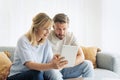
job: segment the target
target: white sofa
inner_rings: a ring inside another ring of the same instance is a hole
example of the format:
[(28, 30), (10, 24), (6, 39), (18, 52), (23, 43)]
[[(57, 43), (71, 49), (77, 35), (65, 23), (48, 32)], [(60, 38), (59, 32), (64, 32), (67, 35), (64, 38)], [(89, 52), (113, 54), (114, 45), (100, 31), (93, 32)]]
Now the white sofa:
[[(120, 78), (120, 55), (114, 55), (114, 53), (112, 54), (99, 52), (99, 54), (98, 52), (96, 57), (97, 61), (97, 68), (95, 70), (95, 79), (97, 80), (99, 78)], [(13, 61), (13, 59), (15, 47), (0, 47), (0, 51), (9, 51), (11, 54), (10, 60)]]

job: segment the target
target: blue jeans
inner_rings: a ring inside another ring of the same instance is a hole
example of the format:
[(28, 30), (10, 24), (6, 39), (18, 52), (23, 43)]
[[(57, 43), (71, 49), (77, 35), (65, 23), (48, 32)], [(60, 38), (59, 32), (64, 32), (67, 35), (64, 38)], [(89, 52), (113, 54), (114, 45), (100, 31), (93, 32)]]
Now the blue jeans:
[(43, 72), (38, 71), (34, 70), (31, 70), (24, 72), (11, 76), (6, 79), (8, 80), (44, 80), (43, 77)]
[(71, 78), (84, 77), (93, 77), (94, 75), (94, 71), (93, 66), (91, 62), (87, 60), (84, 61), (84, 62), (80, 64), (73, 67), (65, 68), (60, 71), (58, 70), (53, 69), (53, 70), (46, 71), (44, 72), (44, 76), (45, 80), (62, 80)]

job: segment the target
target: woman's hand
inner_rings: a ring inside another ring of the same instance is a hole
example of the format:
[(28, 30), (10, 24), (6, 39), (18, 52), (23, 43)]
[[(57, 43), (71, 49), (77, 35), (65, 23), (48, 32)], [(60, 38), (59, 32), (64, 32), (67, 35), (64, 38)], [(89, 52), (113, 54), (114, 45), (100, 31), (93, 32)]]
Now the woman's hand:
[(69, 61), (65, 60), (66, 59), (58, 54), (55, 54), (52, 61), (51, 62), (54, 69), (60, 69), (65, 67), (65, 66), (68, 62)]
[(7, 76), (5, 75), (0, 75), (0, 80), (6, 80)]

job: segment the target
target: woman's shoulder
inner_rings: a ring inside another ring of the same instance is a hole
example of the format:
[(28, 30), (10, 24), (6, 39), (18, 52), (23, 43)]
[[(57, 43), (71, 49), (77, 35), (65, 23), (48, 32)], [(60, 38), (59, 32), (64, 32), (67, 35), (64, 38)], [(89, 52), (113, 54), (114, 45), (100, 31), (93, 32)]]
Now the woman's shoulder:
[(45, 42), (46, 45), (50, 45), (50, 43), (49, 39), (46, 39)]
[(28, 42), (28, 38), (24, 35), (23, 35), (18, 39), (18, 43)]
[(47, 47), (51, 46), (51, 44), (49, 40), (47, 38), (43, 44), (43, 45)]

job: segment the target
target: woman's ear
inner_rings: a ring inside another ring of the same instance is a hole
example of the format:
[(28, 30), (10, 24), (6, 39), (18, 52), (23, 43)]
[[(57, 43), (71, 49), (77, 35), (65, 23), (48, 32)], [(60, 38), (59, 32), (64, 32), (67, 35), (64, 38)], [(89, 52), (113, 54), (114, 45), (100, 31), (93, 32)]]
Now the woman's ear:
[(34, 28), (35, 32), (39, 31), (35, 28), (35, 30)]
[(35, 31), (38, 31), (36, 28)]
[(35, 28), (33, 28), (32, 31), (37, 32), (37, 29)]

